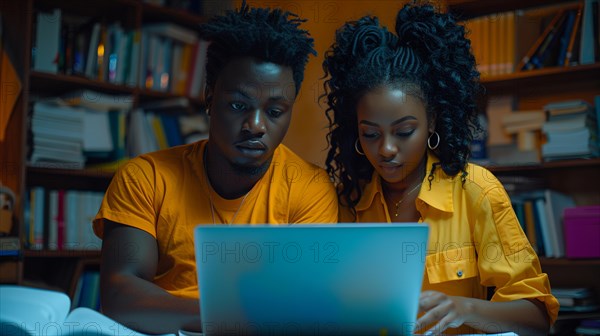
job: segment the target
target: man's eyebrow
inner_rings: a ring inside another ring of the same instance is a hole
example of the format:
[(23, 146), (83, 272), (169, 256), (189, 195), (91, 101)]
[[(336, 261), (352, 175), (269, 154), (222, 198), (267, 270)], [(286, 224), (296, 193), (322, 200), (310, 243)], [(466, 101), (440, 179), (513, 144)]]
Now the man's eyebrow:
[[(232, 89), (223, 90), (228, 94), (238, 94), (249, 100), (255, 99), (249, 92), (243, 89), (239, 88), (236, 88)], [(279, 102), (283, 101), (286, 102), (290, 100), (284, 95), (276, 95), (278, 96), (269, 97), (268, 100), (271, 101), (275, 101)]]
[(281, 95), (277, 96), (271, 97), (269, 97), (269, 100), (272, 101), (288, 101), (288, 100), (285, 96)]
[(242, 96), (247, 99), (253, 99), (253, 98), (249, 93), (244, 90), (239, 88), (234, 88), (236, 89), (228, 89), (223, 91), (228, 94), (238, 94)]

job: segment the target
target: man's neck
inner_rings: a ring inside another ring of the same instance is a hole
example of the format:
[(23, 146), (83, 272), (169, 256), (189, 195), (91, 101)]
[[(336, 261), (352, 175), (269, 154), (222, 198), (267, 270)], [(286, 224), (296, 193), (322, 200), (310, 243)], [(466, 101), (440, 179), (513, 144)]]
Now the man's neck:
[(204, 168), (209, 181), (214, 191), (222, 197), (226, 199), (235, 199), (246, 195), (254, 186), (267, 172), (270, 166), (271, 159), (262, 167), (253, 168), (249, 167), (237, 167), (233, 165), (220, 155), (214, 155), (209, 150), (207, 153), (208, 144), (204, 153)]

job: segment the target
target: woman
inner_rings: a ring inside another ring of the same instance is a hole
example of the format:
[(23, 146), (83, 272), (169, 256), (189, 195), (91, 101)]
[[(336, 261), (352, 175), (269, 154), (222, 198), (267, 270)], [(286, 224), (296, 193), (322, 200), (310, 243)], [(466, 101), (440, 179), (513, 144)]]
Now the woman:
[(481, 90), (475, 60), (470, 51), (470, 41), (464, 37), (464, 29), (448, 14), (438, 13), (431, 5), (408, 5), (397, 14), (395, 34), (380, 26), (377, 17), (366, 17), (345, 24), (337, 33), (335, 42), (327, 52), (324, 61), (327, 114), (331, 124), (328, 138), (330, 146), (326, 164), (329, 175), (337, 182), (340, 205), (340, 222), (425, 222), (431, 227), (422, 294), (419, 303), (420, 315), (415, 329), (429, 334), (513, 331), (523, 335), (546, 334), (557, 316), (558, 302), (551, 294), (547, 275), (541, 272), (539, 261), (521, 229), (505, 190), (496, 178), (486, 169), (468, 162), (473, 131), (478, 131), (476, 97)]

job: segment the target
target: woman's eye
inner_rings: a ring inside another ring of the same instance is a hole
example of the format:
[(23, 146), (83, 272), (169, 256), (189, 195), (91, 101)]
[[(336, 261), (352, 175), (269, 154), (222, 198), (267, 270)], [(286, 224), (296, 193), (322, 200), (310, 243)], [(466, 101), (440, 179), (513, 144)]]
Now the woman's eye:
[(378, 136), (378, 133), (374, 132), (363, 132), (362, 135), (363, 137), (368, 138), (374, 138)]
[(246, 107), (246, 105), (242, 103), (231, 103), (230, 105), (233, 110), (244, 110)]
[(413, 134), (415, 130), (413, 129), (405, 131), (400, 131), (396, 132), (396, 135), (402, 137), (407, 137)]

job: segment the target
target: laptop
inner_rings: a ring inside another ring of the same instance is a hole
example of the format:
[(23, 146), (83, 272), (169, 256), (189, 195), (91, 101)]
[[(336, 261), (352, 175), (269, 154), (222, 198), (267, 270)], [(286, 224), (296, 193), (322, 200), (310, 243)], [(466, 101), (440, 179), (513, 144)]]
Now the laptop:
[(204, 335), (410, 335), (415, 325), (422, 282), (429, 229), (425, 223), (392, 224), (372, 223), (364, 224), (267, 226), (226, 226), (200, 225), (195, 228), (195, 247), (200, 297), (201, 316)]

